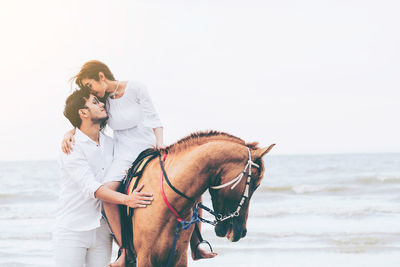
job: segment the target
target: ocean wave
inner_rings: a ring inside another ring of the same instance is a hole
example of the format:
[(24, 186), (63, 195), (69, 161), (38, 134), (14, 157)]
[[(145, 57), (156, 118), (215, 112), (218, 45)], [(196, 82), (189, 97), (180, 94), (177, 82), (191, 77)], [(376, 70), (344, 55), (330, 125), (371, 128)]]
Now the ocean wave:
[(0, 193), (0, 200), (2, 199), (6, 199), (13, 198), (17, 196), (17, 194), (4, 193)]
[(324, 166), (326, 167), (314, 168), (307, 170), (307, 173), (314, 174), (327, 173), (336, 172), (334, 171), (339, 171), (343, 170), (343, 168), (339, 168), (339, 166)]
[(263, 217), (272, 218), (290, 216), (306, 215), (307, 216), (312, 215), (327, 216), (343, 218), (360, 217), (380, 215), (400, 214), (400, 205), (387, 205), (364, 207), (340, 206), (305, 206), (301, 207), (297, 206), (280, 205), (278, 206), (274, 206), (262, 209), (255, 209), (251, 211), (251, 216), (256, 217), (265, 218)]
[(58, 195), (56, 193), (49, 191), (37, 190), (34, 190), (30, 191), (23, 192), (23, 191), (18, 192), (0, 193), (0, 204), (3, 202), (14, 203), (18, 203), (27, 202), (31, 203), (34, 202), (51, 201), (55, 201), (58, 199)]
[(13, 205), (4, 206), (0, 206), (0, 220), (17, 220), (24, 219), (22, 220), (31, 219), (50, 219), (54, 217), (57, 209), (57, 202), (52, 203), (48, 203), (44, 202), (45, 203), (36, 203), (33, 205), (28, 206), (23, 203), (13, 203)]
[(387, 176), (375, 175), (377, 176), (373, 176), (359, 177), (355, 178), (355, 181), (360, 184), (383, 184), (381, 183), (388, 184), (400, 184), (400, 177), (396, 176), (391, 176), (393, 177)]
[[(246, 236), (247, 241), (250, 241), (250, 243), (261, 241), (277, 239), (290, 239), (299, 241), (299, 240), (303, 241), (307, 239), (319, 240), (323, 242), (327, 242), (345, 246), (346, 245), (359, 244), (369, 244), (371, 245), (384, 242), (387, 244), (392, 243), (396, 243), (400, 237), (400, 233), (371, 232), (367, 232), (351, 233), (336, 231), (317, 231), (313, 232), (291, 231), (267, 232), (259, 232), (249, 231), (249, 236)], [(211, 234), (214, 232), (208, 232)]]
[(52, 238), (52, 234), (51, 232), (35, 233), (23, 232), (17, 233), (13, 232), (15, 233), (1, 233), (0, 236), (0, 240), (51, 240)]
[(342, 253), (364, 253), (371, 250), (376, 251), (380, 249), (388, 248), (394, 244), (399, 236), (394, 235), (376, 234), (371, 234), (371, 233), (367, 235), (348, 235), (334, 236), (330, 236), (327, 240), (333, 245)]
[(351, 190), (351, 188), (346, 186), (336, 185), (329, 186), (313, 185), (308, 185), (304, 184), (302, 185), (295, 185), (273, 186), (264, 186), (259, 190), (262, 192), (274, 192), (278, 193), (282, 192), (300, 194), (308, 194), (313, 193), (330, 192), (332, 193), (337, 192), (343, 192)]
[(44, 212), (38, 211), (38, 213), (31, 214), (25, 213), (17, 214), (13, 213), (3, 214), (0, 216), (0, 219), (5, 220), (16, 220), (27, 219), (25, 220), (34, 219), (44, 219), (53, 218), (54, 216), (54, 212), (50, 213), (51, 212)]

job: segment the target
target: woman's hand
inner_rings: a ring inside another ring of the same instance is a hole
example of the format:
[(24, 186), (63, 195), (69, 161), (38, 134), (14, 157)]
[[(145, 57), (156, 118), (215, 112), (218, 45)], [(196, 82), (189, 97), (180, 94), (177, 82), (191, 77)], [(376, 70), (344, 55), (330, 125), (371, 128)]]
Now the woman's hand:
[(125, 205), (130, 207), (133, 208), (144, 208), (148, 206), (146, 205), (150, 205), (153, 200), (152, 194), (150, 193), (140, 192), (144, 186), (144, 184), (140, 184), (132, 193), (132, 194), (127, 197)]
[(75, 132), (75, 128), (65, 133), (64, 138), (62, 141), (62, 145), (61, 147), (62, 151), (66, 154), (71, 154), (69, 153), (73, 150), (72, 145), (75, 145), (75, 141), (74, 136)]
[(157, 142), (156, 147), (157, 150), (161, 149), (165, 149), (167, 147), (162, 143), (158, 143)]

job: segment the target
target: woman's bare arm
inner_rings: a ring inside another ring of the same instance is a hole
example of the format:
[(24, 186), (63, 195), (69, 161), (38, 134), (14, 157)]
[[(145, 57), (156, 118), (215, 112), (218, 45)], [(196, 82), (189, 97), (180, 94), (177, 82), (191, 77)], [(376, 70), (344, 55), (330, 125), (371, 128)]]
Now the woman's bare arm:
[(164, 142), (163, 139), (163, 127), (156, 127), (158, 128), (153, 128), (154, 133), (156, 138), (156, 147), (157, 149), (164, 148), (165, 148)]
[(75, 128), (74, 128), (69, 131), (65, 133), (64, 138), (62, 141), (62, 143), (61, 147), (62, 151), (66, 154), (68, 154), (73, 150), (72, 145), (76, 144), (75, 143), (74, 135), (76, 130)]

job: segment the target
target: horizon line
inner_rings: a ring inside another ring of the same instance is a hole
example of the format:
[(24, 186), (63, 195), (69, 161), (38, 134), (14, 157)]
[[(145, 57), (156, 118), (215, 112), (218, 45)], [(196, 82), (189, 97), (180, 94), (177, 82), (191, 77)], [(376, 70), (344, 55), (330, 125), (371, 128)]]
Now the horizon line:
[[(318, 156), (337, 155), (369, 155), (390, 154), (400, 154), (400, 152), (337, 152), (323, 153), (319, 152), (317, 153), (290, 153), (292, 154), (286, 153), (272, 153), (268, 155), (271, 156)], [(34, 160), (36, 159), (0, 159), (0, 162), (18, 162), (39, 161), (57, 161), (57, 157), (53, 158), (41, 159)]]

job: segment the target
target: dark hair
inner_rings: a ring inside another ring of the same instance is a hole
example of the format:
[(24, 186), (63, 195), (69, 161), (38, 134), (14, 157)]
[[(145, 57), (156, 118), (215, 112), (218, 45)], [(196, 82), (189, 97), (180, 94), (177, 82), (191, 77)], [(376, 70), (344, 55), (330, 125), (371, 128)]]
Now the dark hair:
[(85, 108), (86, 101), (90, 98), (90, 94), (88, 91), (84, 90), (76, 90), (67, 98), (64, 110), (64, 115), (71, 123), (74, 127), (79, 128), (80, 128), (82, 121), (79, 114), (79, 110)]
[(72, 80), (75, 79), (75, 83), (82, 89), (88, 89), (82, 82), (82, 80), (86, 78), (91, 79), (95, 79), (93, 80), (99, 81), (99, 73), (102, 72), (108, 80), (115, 81), (114, 75), (112, 73), (107, 65), (97, 60), (92, 60), (87, 62), (82, 66), (82, 67), (79, 73), (72, 77)]

